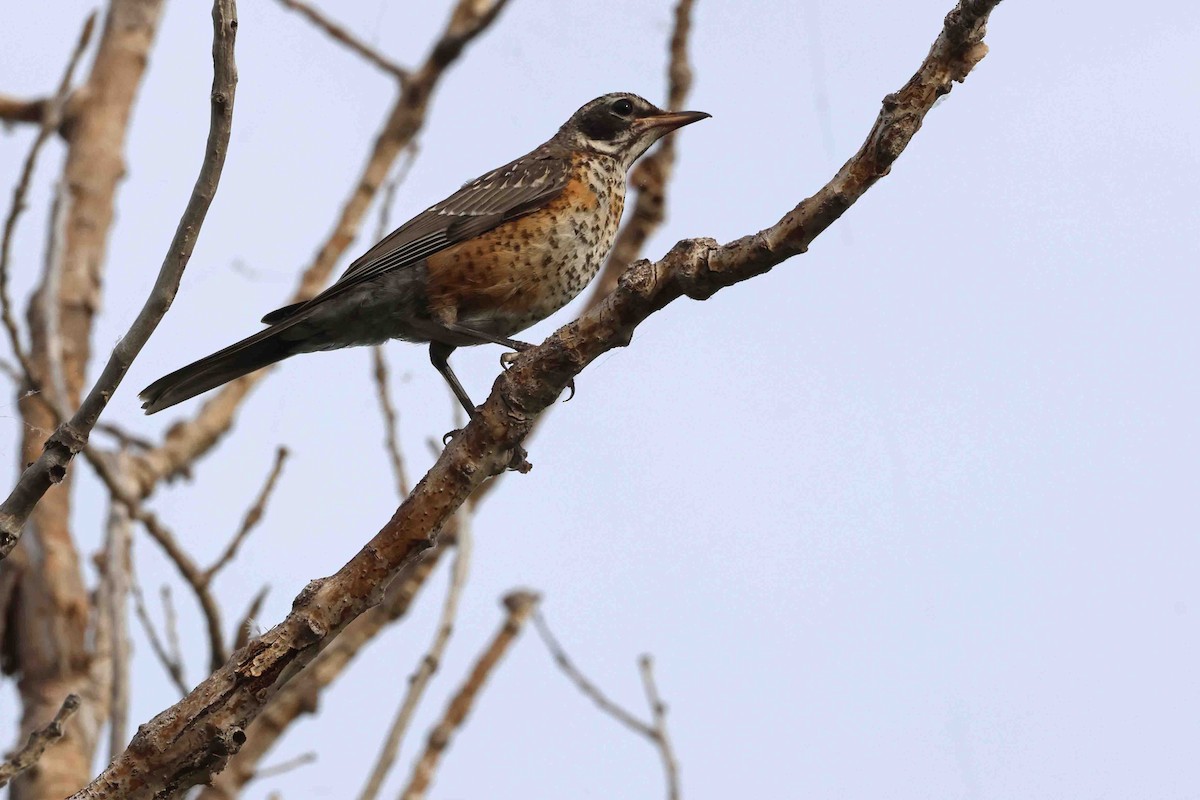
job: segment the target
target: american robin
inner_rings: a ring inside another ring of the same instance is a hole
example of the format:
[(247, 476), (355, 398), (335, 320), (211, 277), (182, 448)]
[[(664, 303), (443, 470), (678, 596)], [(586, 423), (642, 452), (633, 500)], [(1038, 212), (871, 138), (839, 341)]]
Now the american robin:
[(710, 116), (700, 111), (666, 112), (633, 93), (612, 93), (591, 101), (576, 111), (552, 138), (529, 153), (464, 185), (460, 190), (406, 222), (352, 263), (338, 281), (312, 299), (281, 308), (262, 318), (270, 327), (155, 381), (139, 394), (149, 415), (295, 354), (379, 343), (392, 339), (429, 343), (429, 357), (471, 417), (476, 409), (447, 362), (455, 348), (492, 342), (518, 351), (531, 346), (508, 338), (554, 313), (579, 294), (595, 275), (611, 247), (622, 214), (627, 170), (656, 140), (678, 128)]

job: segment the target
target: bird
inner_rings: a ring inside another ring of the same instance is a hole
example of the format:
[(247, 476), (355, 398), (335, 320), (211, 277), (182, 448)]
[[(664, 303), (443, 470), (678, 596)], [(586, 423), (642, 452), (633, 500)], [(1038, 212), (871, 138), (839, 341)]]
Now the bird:
[(261, 319), (268, 327), (232, 345), (177, 370), (148, 385), (139, 395), (145, 413), (153, 414), (293, 355), (401, 340), (428, 344), (429, 357), (471, 419), (477, 409), (448, 363), (450, 354), (459, 347), (494, 343), (518, 352), (532, 345), (510, 338), (561, 309), (582, 291), (599, 270), (613, 244), (623, 210), (628, 170), (654, 142), (675, 130), (711, 116), (700, 111), (666, 111), (634, 93), (616, 92), (594, 99), (576, 110), (551, 138), (528, 153), (463, 185), (459, 190), (405, 222), (351, 263), (335, 283), (315, 296), (268, 313)]

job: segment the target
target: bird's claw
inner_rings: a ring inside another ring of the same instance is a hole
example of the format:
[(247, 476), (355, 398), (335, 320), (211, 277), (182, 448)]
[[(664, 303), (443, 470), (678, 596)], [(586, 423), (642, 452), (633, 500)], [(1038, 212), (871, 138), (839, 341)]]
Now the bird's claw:
[(566, 387), (571, 392), (568, 396), (563, 402), (568, 402), (575, 396), (576, 390), (574, 378), (569, 380), (569, 381)]
[(500, 359), (501, 364), (504, 369), (509, 369), (515, 362), (519, 354), (535, 347), (531, 344), (522, 342), (512, 342), (514, 350), (502, 353)]
[(454, 429), (444, 434), (442, 438), (443, 446), (448, 446), (451, 441), (462, 432), (462, 429)]

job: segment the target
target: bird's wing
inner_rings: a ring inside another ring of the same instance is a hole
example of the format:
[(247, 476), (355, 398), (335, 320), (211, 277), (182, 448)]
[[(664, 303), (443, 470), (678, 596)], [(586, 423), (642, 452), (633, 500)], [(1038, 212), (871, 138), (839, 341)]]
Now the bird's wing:
[(396, 229), (353, 262), (333, 285), (309, 301), (282, 308), (265, 316), (263, 322), (275, 323), (287, 318), (305, 307), (341, 293), (347, 289), (389, 271), (407, 268), (448, 247), (486, 232), (505, 222), (536, 210), (561, 193), (566, 185), (570, 166), (566, 158), (554, 153), (538, 150), (471, 181), (445, 200), (430, 207)]

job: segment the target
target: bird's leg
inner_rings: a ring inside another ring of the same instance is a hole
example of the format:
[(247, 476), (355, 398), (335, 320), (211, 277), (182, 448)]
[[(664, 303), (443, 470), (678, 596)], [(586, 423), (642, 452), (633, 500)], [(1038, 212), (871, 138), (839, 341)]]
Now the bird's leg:
[[(474, 405), (449, 365), (448, 357), (457, 348), (440, 342), (430, 342), (429, 353), (431, 362), (448, 384), (470, 419), (474, 419), (477, 413)], [(458, 433), (457, 429), (447, 433), (443, 438), (444, 444)]]
[[(447, 382), (471, 420), (475, 419), (477, 412), (469, 397), (449, 365), (448, 357), (457, 347), (438, 342), (431, 342), (429, 350), (431, 362)], [(527, 452), (518, 444), (513, 450), (509, 468), (524, 473), (528, 472), (531, 467), (527, 459)], [(448, 444), (462, 429), (448, 431), (443, 437), (443, 445)]]
[[(534, 345), (504, 337), (488, 334), (460, 324), (456, 322), (448, 322), (442, 321), (442, 325), (451, 331), (467, 337), (474, 338), (483, 343), (492, 343), (507, 347), (516, 352), (502, 354), (500, 360), (502, 367), (507, 370), (511, 367), (517, 354), (534, 347)], [(575, 385), (573, 377), (566, 386), (571, 392), (564, 402), (568, 401), (575, 396)]]

